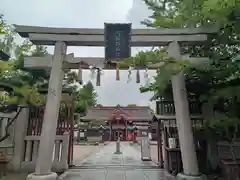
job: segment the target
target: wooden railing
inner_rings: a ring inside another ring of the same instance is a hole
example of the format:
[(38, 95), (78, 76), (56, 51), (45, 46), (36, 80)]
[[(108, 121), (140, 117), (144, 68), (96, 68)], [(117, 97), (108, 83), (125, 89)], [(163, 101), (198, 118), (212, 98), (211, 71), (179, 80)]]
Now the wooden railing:
[[(56, 137), (53, 155), (53, 169), (59, 171), (59, 172), (68, 169), (68, 161), (69, 141), (69, 133), (65, 133), (64, 135), (57, 135)], [(37, 157), (40, 139), (41, 136), (26, 136), (25, 139), (25, 151), (24, 155), (23, 160), (21, 163), (21, 168), (25, 170), (32, 171), (33, 171), (36, 164)]]
[[(175, 115), (175, 110), (174, 103), (173, 101), (165, 100), (160, 100), (162, 101), (157, 101), (156, 104), (156, 111), (158, 115)], [(198, 102), (194, 101), (190, 101), (189, 104), (189, 108), (190, 114), (195, 115), (200, 115), (201, 113), (201, 104)]]
[(234, 180), (238, 179), (240, 175), (240, 170), (239, 172), (240, 166), (240, 142), (238, 139), (231, 144), (228, 143), (230, 142), (224, 141), (219, 141), (217, 142), (218, 156), (219, 161), (220, 159), (220, 164), (219, 164), (222, 169), (225, 179), (230, 180)]
[(234, 143), (230, 144), (226, 141), (218, 141), (217, 143), (218, 153), (219, 159), (224, 160), (230, 160), (230, 159), (232, 160), (233, 159), (232, 155), (233, 157), (230, 146), (231, 145), (234, 151), (236, 156), (235, 158), (239, 160), (240, 160), (240, 141), (238, 140), (239, 141), (234, 141)]

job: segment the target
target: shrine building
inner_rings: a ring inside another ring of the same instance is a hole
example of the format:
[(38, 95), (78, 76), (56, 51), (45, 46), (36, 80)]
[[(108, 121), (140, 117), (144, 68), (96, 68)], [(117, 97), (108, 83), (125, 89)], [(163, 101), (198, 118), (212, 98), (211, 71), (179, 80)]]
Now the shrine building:
[(81, 121), (101, 121), (103, 122), (101, 126), (102, 138), (104, 140), (117, 141), (118, 137), (123, 141), (128, 141), (135, 140), (137, 135), (140, 131), (152, 132), (152, 131), (156, 132), (156, 130), (152, 130), (151, 126), (152, 118), (151, 110), (148, 106), (125, 107), (118, 105), (116, 106), (112, 106), (94, 107), (88, 108), (87, 112), (85, 116), (81, 118)]

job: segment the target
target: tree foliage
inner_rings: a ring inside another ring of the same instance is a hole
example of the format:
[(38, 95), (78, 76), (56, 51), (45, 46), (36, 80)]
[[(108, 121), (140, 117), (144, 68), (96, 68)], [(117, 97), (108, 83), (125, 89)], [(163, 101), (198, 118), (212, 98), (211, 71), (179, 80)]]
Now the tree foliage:
[[(186, 85), (188, 93), (188, 98), (201, 101), (205, 103), (213, 104), (213, 110), (219, 114), (223, 114), (224, 120), (226, 117), (235, 119), (240, 117), (238, 109), (240, 108), (239, 77), (239, 64), (240, 60), (239, 51), (240, 24), (238, 19), (235, 15), (240, 13), (240, 1), (230, 0), (200, 0), (196, 1), (190, 0), (175, 1), (171, 0), (144, 0), (147, 5), (153, 12), (149, 18), (142, 21), (146, 26), (160, 29), (163, 28), (177, 28), (218, 27), (219, 31), (215, 34), (210, 36), (212, 40), (210, 43), (206, 43), (200, 46), (192, 46), (181, 48), (181, 53), (196, 57), (206, 56), (210, 58), (210, 62), (208, 67), (202, 67), (197, 64), (193, 64), (186, 60), (181, 62), (177, 60), (168, 59), (165, 48), (163, 47), (153, 51), (141, 52), (130, 60), (132, 63), (144, 65), (159, 62), (164, 64), (158, 70), (153, 82), (149, 86), (139, 88), (142, 93), (150, 91), (156, 93), (152, 100), (161, 96), (172, 98), (171, 76), (183, 70), (186, 76)], [(216, 118), (220, 119), (217, 115)]]
[(93, 86), (91, 82), (90, 81), (82, 87), (78, 92), (77, 91), (75, 95), (76, 111), (79, 113), (85, 113), (88, 107), (96, 106), (97, 104), (97, 93), (95, 91)]
[[(46, 47), (37, 45), (33, 45), (29, 40), (25, 40), (21, 43), (17, 43), (15, 38), (19, 38), (13, 27), (5, 22), (2, 15), (0, 18), (1, 25), (0, 28), (0, 32), (2, 32), (2, 38), (0, 41), (0, 50), (2, 50), (6, 53), (11, 55), (11, 58), (8, 62), (4, 61), (0, 61), (0, 85), (2, 94), (0, 98), (12, 103), (43, 104), (43, 97), (39, 94), (39, 89), (47, 89), (48, 85), (49, 77), (49, 70), (43, 69), (30, 69), (24, 68), (24, 57), (29, 56), (35, 56), (39, 57), (48, 55)], [(75, 72), (70, 72), (70, 71), (66, 73), (64, 82), (63, 83), (63, 89), (70, 89), (73, 93), (77, 92), (78, 88), (72, 84), (76, 82), (77, 76)]]
[(137, 105), (135, 104), (128, 104), (127, 107), (137, 107)]
[[(36, 75), (36, 71), (29, 71), (23, 68), (23, 64), (24, 56), (31, 55), (36, 52), (40, 48), (43, 56), (47, 51), (43, 51), (41, 46), (35, 46), (28, 41), (25, 41), (21, 44), (16, 44), (15, 40), (17, 36), (13, 27), (9, 25), (3, 20), (1, 25), (3, 35), (2, 33), (3, 38), (0, 42), (0, 49), (4, 51), (7, 54), (11, 55), (12, 58), (8, 61), (0, 61), (0, 84), (2, 95), (4, 100), (13, 103), (19, 103), (36, 104), (43, 103), (43, 99), (39, 93), (37, 88), (38, 80), (43, 76), (41, 74)], [(35, 76), (38, 79), (34, 79)], [(3, 19), (3, 15), (2, 18)]]

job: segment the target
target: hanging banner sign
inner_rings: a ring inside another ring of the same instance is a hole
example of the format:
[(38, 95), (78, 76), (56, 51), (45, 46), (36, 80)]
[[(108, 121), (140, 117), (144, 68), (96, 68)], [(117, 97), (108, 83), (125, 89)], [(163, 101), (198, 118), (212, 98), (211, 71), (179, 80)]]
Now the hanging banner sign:
[(131, 56), (131, 24), (117, 24), (105, 23), (104, 35), (105, 37), (105, 60), (109, 62), (118, 61), (120, 61)]

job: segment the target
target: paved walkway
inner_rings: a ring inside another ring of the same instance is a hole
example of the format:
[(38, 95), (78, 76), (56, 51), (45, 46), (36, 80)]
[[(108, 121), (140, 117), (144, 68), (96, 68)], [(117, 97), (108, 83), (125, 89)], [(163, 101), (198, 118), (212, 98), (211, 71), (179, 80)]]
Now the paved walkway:
[(91, 155), (81, 162), (79, 167), (75, 169), (71, 169), (63, 175), (60, 179), (63, 180), (137, 180), (173, 180), (168, 177), (168, 178), (164, 176), (164, 171), (157, 168), (156, 163), (149, 161), (141, 161), (140, 151), (133, 147), (127, 142), (121, 142), (121, 150), (123, 153), (119, 155), (114, 154), (115, 150), (115, 143), (113, 142), (106, 146), (101, 149), (98, 153)]
[(94, 154), (104, 147), (104, 145), (102, 144), (98, 146), (82, 145), (74, 145), (73, 156), (73, 164), (75, 165), (79, 165), (84, 159), (88, 157), (92, 154)]
[(93, 154), (81, 162), (80, 165), (85, 166), (93, 166), (97, 167), (102, 166), (106, 167), (119, 166), (156, 166), (156, 164), (151, 161), (142, 161), (141, 159), (141, 155), (139, 150), (133, 147), (128, 143), (130, 142), (121, 142), (121, 150), (122, 154), (118, 155), (114, 154), (114, 153), (116, 149), (116, 142), (112, 142), (107, 145), (103, 147), (100, 151), (95, 154)]

